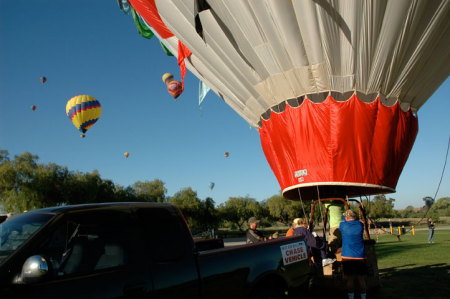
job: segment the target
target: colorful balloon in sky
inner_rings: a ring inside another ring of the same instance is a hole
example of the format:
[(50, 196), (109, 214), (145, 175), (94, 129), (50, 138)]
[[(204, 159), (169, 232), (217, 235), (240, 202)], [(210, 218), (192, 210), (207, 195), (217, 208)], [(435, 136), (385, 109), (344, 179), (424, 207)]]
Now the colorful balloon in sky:
[(210, 191), (211, 190), (214, 188), (215, 184), (214, 182), (210, 182), (209, 187)]
[(130, 154), (129, 152), (125, 152), (124, 155), (127, 159), (128, 158)]
[(229, 156), (229, 152), (225, 152), (224, 155), (224, 156), (228, 158)]
[(32, 111), (35, 111), (37, 107), (34, 105), (31, 106)]
[(44, 84), (47, 80), (45, 76), (44, 76), (40, 78), (40, 81)]
[(173, 75), (170, 73), (165, 73), (162, 77), (163, 82), (166, 84), (168, 92), (176, 100), (179, 95), (183, 92), (183, 90), (181, 82), (177, 81), (175, 81)]
[(66, 113), (67, 115), (78, 130), (82, 133), (80, 137), (84, 138), (86, 131), (90, 129), (97, 121), (101, 115), (101, 106), (100, 102), (93, 97), (88, 95), (79, 95), (72, 98), (67, 102), (66, 107)]
[(175, 51), (182, 41), (190, 50), (187, 68), (220, 96), (223, 100), (252, 126), (258, 128), (263, 151), (285, 197), (296, 200), (368, 195), (394, 192), (400, 175), (414, 143), (418, 130), (417, 111), (447, 78), (450, 71), (450, 44), (448, 40), (448, 13), (450, 6), (449, 0), (421, 1), (386, 0), (382, 1), (308, 1), (304, 0), (282, 1), (208, 1), (208, 5), (186, 5), (183, 1), (127, 0), (137, 12), (161, 37)]

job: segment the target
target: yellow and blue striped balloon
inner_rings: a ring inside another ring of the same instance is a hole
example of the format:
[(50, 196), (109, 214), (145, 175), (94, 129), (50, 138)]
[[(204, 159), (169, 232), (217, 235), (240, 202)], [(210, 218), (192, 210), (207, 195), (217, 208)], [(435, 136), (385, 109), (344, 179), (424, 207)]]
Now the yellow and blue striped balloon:
[(67, 102), (66, 107), (66, 113), (67, 115), (78, 130), (82, 132), (81, 137), (85, 137), (84, 133), (93, 125), (97, 122), (101, 115), (101, 106), (100, 102), (93, 97), (88, 95), (80, 95), (73, 97)]

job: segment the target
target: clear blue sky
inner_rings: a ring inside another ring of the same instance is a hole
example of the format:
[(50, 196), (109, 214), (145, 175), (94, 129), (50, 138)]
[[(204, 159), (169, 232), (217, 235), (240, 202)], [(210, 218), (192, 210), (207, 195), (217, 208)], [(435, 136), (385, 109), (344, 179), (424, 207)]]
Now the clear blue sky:
[[(181, 78), (176, 58), (166, 56), (155, 37), (149, 41), (139, 36), (131, 15), (122, 14), (115, 0), (13, 0), (0, 0), (0, 149), (8, 150), (11, 158), (26, 151), (39, 156), (39, 163), (53, 163), (84, 172), (99, 171), (102, 177), (122, 186), (128, 186), (137, 181), (160, 179), (164, 182), (170, 196), (184, 187), (193, 187), (201, 200), (211, 196), (218, 205), (232, 196), (249, 196), (261, 201), (279, 192), (280, 188), (263, 154), (257, 130), (253, 129), (216, 95), (210, 91), (200, 110), (198, 106), (198, 79), (188, 71), (185, 81), (185, 90), (176, 103), (168, 93), (160, 77), (166, 72), (172, 72), (177, 80)], [(409, 205), (417, 207), (423, 206), (423, 196), (434, 196), (442, 171), (450, 130), (450, 83), (448, 79), (419, 111), (419, 134), (397, 186), (397, 193), (388, 195), (396, 199), (395, 208), (403, 208)], [(102, 115), (83, 140), (65, 113), (66, 102), (77, 94), (90, 94), (102, 103)], [(450, 196), (450, 165), (448, 165), (437, 197)], [(46, 76), (48, 80), (44, 85), (40, 81), (40, 76)], [(211, 181), (216, 184), (212, 192), (208, 186)], [(127, 151), (131, 154), (127, 160), (122, 154)], [(226, 151), (230, 153), (229, 159), (223, 156)], [(37, 106), (36, 112), (31, 110), (32, 104)]]

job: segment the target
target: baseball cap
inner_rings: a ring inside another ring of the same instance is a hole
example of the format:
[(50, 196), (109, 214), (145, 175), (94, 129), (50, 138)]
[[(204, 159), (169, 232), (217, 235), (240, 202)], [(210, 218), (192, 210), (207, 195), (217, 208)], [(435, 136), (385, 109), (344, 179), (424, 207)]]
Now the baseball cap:
[(259, 223), (259, 220), (255, 217), (250, 217), (248, 221), (249, 225), (251, 223)]
[(355, 214), (352, 210), (348, 209), (350, 210), (346, 210), (344, 214), (345, 217), (354, 218), (355, 216)]

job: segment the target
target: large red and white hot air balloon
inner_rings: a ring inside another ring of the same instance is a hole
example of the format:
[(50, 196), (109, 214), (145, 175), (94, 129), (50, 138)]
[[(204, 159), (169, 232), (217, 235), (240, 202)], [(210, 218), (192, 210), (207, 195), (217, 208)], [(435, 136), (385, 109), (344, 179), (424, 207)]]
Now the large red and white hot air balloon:
[[(320, 197), (351, 196), (395, 192), (396, 184), (408, 157), (418, 131), (417, 111), (448, 76), (450, 69), (450, 0), (402, 0), (365, 1), (355, 0), (211, 0), (205, 1), (129, 0), (130, 4), (161, 37), (174, 54), (181, 48), (190, 58), (184, 60), (187, 68), (206, 84), (251, 125), (259, 128), (262, 147), (268, 162), (277, 178), (285, 197), (293, 199), (312, 199)], [(178, 55), (180, 62), (184, 56)]]

